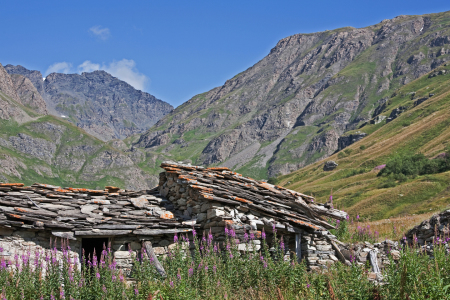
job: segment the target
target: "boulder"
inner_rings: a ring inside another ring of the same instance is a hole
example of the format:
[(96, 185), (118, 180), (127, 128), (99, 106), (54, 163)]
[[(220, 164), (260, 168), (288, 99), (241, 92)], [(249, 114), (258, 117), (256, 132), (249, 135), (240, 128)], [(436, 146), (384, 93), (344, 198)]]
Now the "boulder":
[(325, 171), (330, 171), (335, 169), (338, 165), (335, 161), (329, 161), (325, 162), (323, 169)]

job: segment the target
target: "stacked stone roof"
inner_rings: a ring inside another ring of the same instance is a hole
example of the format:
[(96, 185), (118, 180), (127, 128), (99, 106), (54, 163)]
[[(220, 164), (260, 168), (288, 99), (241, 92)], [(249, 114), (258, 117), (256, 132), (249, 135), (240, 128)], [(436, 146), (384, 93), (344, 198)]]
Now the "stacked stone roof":
[[(254, 211), (259, 214), (260, 218), (247, 218), (249, 223), (262, 223), (270, 219), (273, 226), (288, 228), (293, 227), (316, 231), (322, 231), (335, 228), (327, 222), (327, 217), (342, 220), (348, 216), (345, 212), (335, 209), (330, 205), (316, 203), (313, 197), (298, 192), (243, 176), (224, 167), (208, 168), (164, 161), (161, 166), (166, 172), (160, 174), (160, 191), (163, 196), (168, 196), (174, 207), (176, 215), (183, 216), (188, 219), (196, 218), (197, 222), (204, 221), (204, 217), (199, 218), (198, 204), (206, 202), (219, 203), (242, 212)], [(179, 189), (173, 189), (177, 184), (184, 192), (180, 193)], [(230, 222), (237, 218), (230, 215)], [(206, 218), (211, 219), (212, 215)]]
[(71, 239), (77, 236), (116, 236), (132, 234), (141, 235), (156, 235), (191, 231), (195, 224), (176, 219), (170, 211), (165, 208), (169, 201), (161, 197), (156, 189), (143, 191), (130, 191), (108, 186), (103, 190), (95, 190), (79, 188), (63, 188), (56, 186), (44, 184), (34, 184), (28, 187), (21, 183), (0, 183), (0, 225), (26, 228), (37, 230), (51, 230), (55, 235)]

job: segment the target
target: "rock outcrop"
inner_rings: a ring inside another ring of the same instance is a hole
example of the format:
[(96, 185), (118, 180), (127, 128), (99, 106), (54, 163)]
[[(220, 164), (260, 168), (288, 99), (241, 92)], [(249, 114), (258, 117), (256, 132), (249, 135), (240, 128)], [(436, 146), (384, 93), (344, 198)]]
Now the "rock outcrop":
[[(448, 44), (450, 21), (440, 21), (449, 16), (450, 12), (420, 16), (400, 16), (369, 27), (357, 29), (350, 27), (310, 34), (297, 34), (280, 40), (267, 56), (250, 68), (226, 81), (224, 85), (194, 97), (173, 111), (142, 136), (135, 146), (154, 152), (172, 155), (201, 164), (234, 167), (250, 176), (269, 177), (286, 173), (326, 157), (338, 150), (337, 138), (367, 122), (385, 109), (386, 99), (399, 87), (425, 74), (449, 59)], [(176, 140), (183, 140), (183, 144), (175, 144)]]
[(21, 104), (22, 106), (21, 100), (16, 90), (13, 82), (11, 78), (0, 63), (0, 119), (9, 120), (13, 119), (20, 123), (31, 120), (31, 117), (22, 109)]
[(326, 171), (331, 171), (335, 169), (338, 165), (335, 161), (326, 161), (323, 167), (323, 170)]
[(23, 105), (29, 107), (35, 111), (39, 114), (44, 115), (48, 114), (47, 107), (45, 102), (38, 91), (29, 79), (21, 75), (13, 74), (11, 78), (14, 85), (14, 88)]
[(361, 133), (357, 133), (339, 137), (338, 144), (338, 148), (337, 150), (339, 151), (360, 140), (366, 136), (367, 134), (362, 132)]

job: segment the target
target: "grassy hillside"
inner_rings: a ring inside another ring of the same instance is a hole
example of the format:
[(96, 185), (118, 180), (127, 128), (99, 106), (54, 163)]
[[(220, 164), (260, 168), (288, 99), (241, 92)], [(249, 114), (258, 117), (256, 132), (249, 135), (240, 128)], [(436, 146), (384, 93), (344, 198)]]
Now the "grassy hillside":
[[(380, 114), (388, 117), (392, 110), (400, 106), (408, 107), (406, 111), (388, 124), (385, 120), (378, 124), (363, 124), (357, 131), (369, 133), (367, 137), (326, 159), (289, 174), (276, 178), (276, 182), (286, 187), (316, 196), (320, 202), (326, 202), (332, 189), (335, 206), (367, 219), (376, 220), (404, 214), (417, 214), (442, 209), (450, 203), (450, 172), (419, 176), (400, 182), (384, 177), (377, 177), (378, 172), (375, 167), (384, 164), (393, 157), (413, 153), (421, 153), (431, 158), (442, 152), (450, 142), (450, 74), (450, 64), (445, 64), (412, 82), (396, 90), (390, 97), (386, 109)], [(340, 165), (332, 171), (323, 172), (323, 163), (329, 160), (334, 160)], [(416, 100), (429, 96), (429, 94), (435, 94), (419, 105), (413, 106)]]
[(22, 182), (28, 185), (37, 182), (42, 182), (55, 185), (94, 188), (102, 188), (107, 185), (114, 185), (124, 188), (146, 188), (150, 181), (150, 176), (144, 174), (126, 154), (92, 136), (69, 122), (49, 115), (38, 117), (32, 121), (20, 124), (13, 120), (0, 120), (0, 164), (2, 168), (0, 172), (0, 181), (17, 182)]

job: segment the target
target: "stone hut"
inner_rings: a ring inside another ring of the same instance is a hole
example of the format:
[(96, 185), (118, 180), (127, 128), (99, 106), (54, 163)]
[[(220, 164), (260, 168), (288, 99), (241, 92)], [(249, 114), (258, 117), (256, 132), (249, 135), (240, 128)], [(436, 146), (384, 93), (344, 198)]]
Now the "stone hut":
[(251, 248), (251, 244), (245, 245), (245, 233), (256, 237), (252, 244), (256, 243), (256, 250), (260, 247), (263, 229), (270, 245), (272, 235), (275, 229), (278, 236), (283, 238), (286, 256), (292, 256), (294, 252), (299, 260), (305, 259), (310, 269), (318, 268), (339, 260), (345, 262), (344, 256), (340, 253), (337, 239), (327, 230), (335, 228), (327, 222), (327, 218), (343, 220), (347, 217), (347, 213), (333, 208), (329, 205), (316, 203), (313, 197), (291, 190), (264, 182), (245, 177), (226, 168), (207, 168), (168, 162), (164, 162), (161, 166), (166, 172), (160, 173), (159, 190), (162, 197), (167, 198), (170, 204), (170, 209), (177, 218), (194, 221), (202, 230), (214, 233), (214, 241), (225, 241), (225, 227), (234, 229), (240, 242), (239, 246), (240, 250)]
[[(297, 192), (242, 176), (226, 168), (206, 168), (165, 161), (161, 166), (165, 171), (160, 174), (159, 186), (151, 190), (137, 191), (122, 190), (114, 187), (106, 187), (104, 191), (78, 188), (64, 188), (38, 183), (26, 188), (22, 183), (0, 183), (0, 259), (11, 259), (14, 254), (35, 249), (52, 247), (51, 240), (68, 239), (72, 253), (81, 257), (83, 248), (86, 254), (99, 253), (110, 244), (118, 266), (128, 273), (132, 267), (132, 256), (145, 247), (147, 255), (152, 256), (161, 274), (165, 271), (159, 266), (158, 257), (164, 256), (174, 245), (174, 234), (187, 233), (192, 240), (191, 230), (195, 230), (200, 235), (212, 232), (216, 242), (225, 241), (225, 228), (234, 229), (237, 238), (241, 241), (238, 248), (244, 252), (254, 246), (259, 250), (264, 230), (269, 246), (274, 232), (283, 237), (286, 258), (295, 253), (300, 261), (304, 259), (311, 270), (340, 260), (346, 262), (338, 247), (340, 243), (328, 230), (334, 227), (327, 222), (327, 217), (341, 220), (346, 218), (346, 213), (325, 205), (314, 202), (314, 198)], [(245, 245), (247, 235), (255, 238), (251, 244)]]

